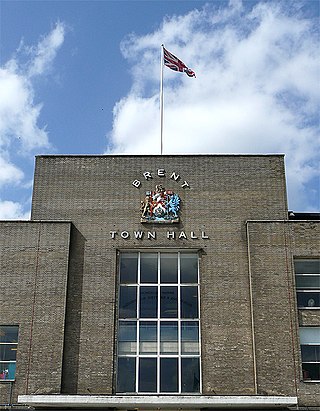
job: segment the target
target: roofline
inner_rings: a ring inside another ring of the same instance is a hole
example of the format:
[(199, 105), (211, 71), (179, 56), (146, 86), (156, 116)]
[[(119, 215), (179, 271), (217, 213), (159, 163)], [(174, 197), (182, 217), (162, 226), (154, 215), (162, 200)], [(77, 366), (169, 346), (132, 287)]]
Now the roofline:
[(281, 157), (285, 157), (285, 153), (276, 153), (278, 154), (272, 153), (268, 154), (264, 153), (250, 154), (218, 154), (209, 154), (204, 154), (145, 154), (40, 154), (35, 156), (36, 158), (49, 157), (57, 158), (61, 157), (82, 158), (80, 157), (87, 158), (92, 158), (99, 157), (103, 158), (108, 157), (118, 157), (122, 158), (131, 157), (165, 157)]

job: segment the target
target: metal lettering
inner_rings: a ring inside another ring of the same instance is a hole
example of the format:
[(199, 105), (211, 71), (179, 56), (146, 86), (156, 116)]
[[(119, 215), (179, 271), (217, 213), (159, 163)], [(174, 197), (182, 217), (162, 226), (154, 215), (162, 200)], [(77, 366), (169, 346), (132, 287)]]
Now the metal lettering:
[(147, 238), (149, 239), (153, 238), (151, 239), (156, 239), (156, 232), (148, 232), (147, 234)]
[(182, 239), (187, 239), (187, 237), (184, 231), (181, 231), (178, 238), (180, 239), (184, 238)]
[(175, 232), (171, 231), (173, 232), (168, 231), (167, 233), (167, 237), (168, 239), (173, 238), (174, 240), (175, 236)]
[(157, 171), (157, 175), (160, 177), (165, 177), (165, 169), (158, 169)]
[(176, 181), (178, 181), (180, 179), (180, 175), (178, 173), (178, 175), (174, 172), (173, 171), (170, 177), (172, 179)]
[(149, 172), (144, 172), (143, 175), (144, 176), (146, 180), (152, 179), (153, 178), (151, 173)]
[(142, 239), (143, 237), (143, 233), (144, 235), (143, 231), (134, 231), (134, 235), (136, 239)]
[(181, 186), (182, 188), (189, 187), (191, 186), (186, 182), (188, 181), (184, 181), (184, 182)]
[(120, 234), (123, 239), (125, 239), (129, 238), (129, 232), (125, 231), (122, 231)]
[(118, 233), (115, 231), (110, 231), (111, 237), (111, 239), (115, 239), (115, 235)]
[(198, 238), (192, 230), (190, 235), (191, 239), (197, 239)]
[(209, 239), (209, 236), (206, 235), (204, 231), (202, 231), (201, 234), (201, 238), (204, 239)]
[(138, 180), (134, 180), (132, 183), (132, 184), (134, 187), (139, 188), (141, 184), (142, 183)]

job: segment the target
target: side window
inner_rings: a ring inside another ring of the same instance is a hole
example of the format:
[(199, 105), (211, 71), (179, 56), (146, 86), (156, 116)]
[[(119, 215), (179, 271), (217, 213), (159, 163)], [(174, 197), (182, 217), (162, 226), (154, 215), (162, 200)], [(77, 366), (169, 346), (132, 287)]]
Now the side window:
[(302, 363), (303, 379), (306, 381), (320, 381), (320, 327), (300, 327), (300, 339), (301, 355)]
[(18, 326), (14, 326), (0, 325), (0, 381), (12, 381), (15, 379), (16, 363), (16, 357), (18, 342)]
[(200, 393), (200, 338), (198, 253), (185, 252), (143, 252), (121, 253), (119, 264), (119, 285), (117, 350), (117, 393)]
[(320, 309), (320, 259), (295, 259), (294, 263), (295, 271), (296, 284), (297, 304), (299, 309)]

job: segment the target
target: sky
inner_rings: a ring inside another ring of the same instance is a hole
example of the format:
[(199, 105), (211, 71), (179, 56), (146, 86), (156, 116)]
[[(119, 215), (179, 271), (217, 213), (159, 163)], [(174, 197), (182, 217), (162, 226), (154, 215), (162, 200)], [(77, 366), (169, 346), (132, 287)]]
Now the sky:
[(285, 154), (288, 202), (290, 211), (319, 211), (319, 163), (319, 91), (320, 77), (319, 54), (319, 4), (318, 0), (214, 1), (173, 0), (169, 1), (102, 1), (30, 1), (0, 0), (0, 219), (30, 219), (30, 214), (35, 155), (47, 154), (160, 154), (160, 99), (161, 43), (196, 73), (196, 79), (163, 67), (164, 120), (163, 125), (163, 154)]

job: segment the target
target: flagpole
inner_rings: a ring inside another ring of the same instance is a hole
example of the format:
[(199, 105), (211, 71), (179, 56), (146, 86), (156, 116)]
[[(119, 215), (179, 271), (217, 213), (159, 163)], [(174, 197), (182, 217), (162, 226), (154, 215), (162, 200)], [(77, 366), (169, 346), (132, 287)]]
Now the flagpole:
[(163, 69), (164, 63), (163, 65), (164, 56), (164, 52), (163, 50), (164, 46), (162, 43), (161, 48), (161, 65), (160, 84), (160, 152), (162, 156), (163, 150)]

